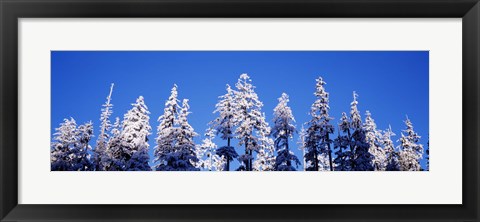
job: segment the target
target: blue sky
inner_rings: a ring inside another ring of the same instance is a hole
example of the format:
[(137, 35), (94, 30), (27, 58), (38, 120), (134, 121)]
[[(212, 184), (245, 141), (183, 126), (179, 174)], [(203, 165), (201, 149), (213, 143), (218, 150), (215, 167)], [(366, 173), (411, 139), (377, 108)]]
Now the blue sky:
[[(100, 109), (109, 91), (110, 84), (115, 83), (112, 99), (114, 105), (112, 119), (123, 116), (140, 95), (144, 96), (146, 104), (151, 112), (150, 121), (153, 131), (150, 137), (150, 151), (153, 152), (158, 117), (163, 114), (164, 104), (174, 83), (178, 85), (179, 99), (189, 98), (192, 113), (189, 117), (189, 122), (200, 136), (194, 139), (200, 144), (208, 123), (216, 117), (213, 113), (218, 96), (225, 94), (225, 84), (235, 85), (240, 74), (249, 73), (259, 97), (264, 104), (263, 110), (271, 126), (273, 110), (277, 103), (277, 99), (283, 91), (290, 96), (290, 105), (296, 120), (297, 130), (309, 119), (308, 111), (315, 99), (313, 95), (316, 77), (322, 76), (327, 83), (326, 89), (330, 94), (330, 115), (334, 118), (333, 123), (338, 124), (342, 112), (349, 112), (353, 90), (358, 93), (359, 109), (364, 119), (366, 110), (370, 111), (379, 129), (386, 129), (390, 125), (397, 136), (392, 138), (397, 146), (401, 131), (405, 128), (404, 122), (406, 114), (414, 124), (414, 128), (422, 137), (420, 142), (426, 147), (429, 125), (429, 78), (429, 51), (51, 51), (52, 110), (51, 115), (52, 134), (64, 118), (73, 117), (79, 125), (90, 120), (94, 123), (95, 137), (99, 130)], [(301, 151), (297, 149), (298, 134), (290, 142), (292, 149), (300, 159)], [(219, 146), (225, 145), (223, 141), (215, 140)], [(237, 152), (243, 153), (243, 149), (237, 148)], [(231, 169), (238, 166), (236, 160)], [(96, 136), (90, 144), (94, 146)]]

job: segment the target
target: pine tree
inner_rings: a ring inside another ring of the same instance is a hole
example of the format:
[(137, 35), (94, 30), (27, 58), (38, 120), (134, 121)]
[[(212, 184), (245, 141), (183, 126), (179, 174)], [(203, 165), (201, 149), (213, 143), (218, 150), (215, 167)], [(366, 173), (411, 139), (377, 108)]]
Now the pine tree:
[(124, 115), (124, 119), (122, 123), (122, 130), (120, 136), (122, 140), (122, 145), (126, 148), (125, 153), (125, 170), (132, 171), (147, 171), (151, 169), (148, 163), (149, 159), (148, 150), (149, 150), (148, 137), (151, 133), (151, 128), (149, 122), (149, 113), (148, 108), (145, 104), (143, 96), (137, 97), (136, 103), (132, 104), (132, 108)]
[(217, 149), (216, 154), (225, 158), (226, 162), (225, 167), (225, 171), (230, 171), (230, 163), (233, 159), (239, 157), (233, 146), (231, 146), (231, 141), (234, 137), (234, 129), (236, 120), (235, 117), (235, 110), (236, 104), (234, 96), (234, 92), (227, 83), (227, 93), (224, 95), (219, 97), (220, 101), (216, 104), (216, 108), (214, 113), (218, 113), (218, 117), (210, 123), (212, 127), (216, 130), (216, 133), (221, 135), (221, 139), (227, 140), (227, 145), (221, 147)]
[(111, 136), (108, 141), (107, 146), (108, 148), (104, 157), (102, 161), (104, 163), (103, 170), (108, 171), (124, 171), (127, 167), (126, 159), (128, 150), (128, 147), (124, 141), (122, 141), (121, 134), (121, 125), (120, 118), (117, 117), (115, 122), (111, 128)]
[(366, 116), (364, 126), (364, 128), (366, 136), (366, 141), (369, 146), (369, 151), (373, 156), (373, 161), (372, 163), (375, 171), (385, 171), (386, 167), (386, 157), (384, 149), (382, 148), (382, 144), (381, 139), (382, 135), (380, 131), (376, 129), (376, 125), (374, 120), (371, 116), (371, 114), (367, 109), (366, 114)]
[[(337, 138), (334, 141), (334, 147), (337, 151), (335, 153), (336, 157), (334, 161), (336, 165), (335, 170), (342, 171), (348, 171), (352, 169), (353, 161), (354, 160), (350, 158), (353, 157), (352, 151), (348, 149), (350, 147), (351, 141), (350, 124), (347, 116), (345, 112), (342, 113), (341, 121), (339, 124), (339, 129)], [(343, 134), (345, 135), (340, 135), (340, 130)]]
[(259, 143), (259, 148), (257, 152), (257, 157), (254, 161), (252, 166), (254, 171), (271, 171), (275, 170), (276, 162), (274, 142), (269, 136), (271, 133), (271, 129), (266, 121), (265, 115), (263, 112), (261, 120), (259, 123), (258, 139)]
[(201, 145), (196, 145), (196, 155), (199, 161), (196, 163), (196, 167), (199, 168), (210, 171), (222, 171), (225, 169), (226, 159), (220, 156), (215, 153), (217, 146), (213, 141), (216, 133), (214, 129), (208, 129), (205, 134), (206, 138), (203, 140)]
[(320, 171), (319, 163), (319, 159), (322, 154), (328, 156), (330, 170), (333, 171), (333, 166), (331, 145), (332, 141), (329, 135), (333, 133), (334, 129), (330, 122), (333, 118), (329, 116), (329, 94), (325, 90), (326, 83), (320, 76), (316, 81), (316, 89), (314, 94), (316, 98), (315, 102), (312, 104), (310, 114), (312, 118), (309, 122), (306, 123), (307, 127), (305, 135), (305, 147), (306, 151), (305, 158), (309, 166), (306, 170), (313, 171)]
[(420, 136), (414, 131), (412, 122), (407, 118), (405, 122), (406, 126), (406, 130), (403, 130), (403, 133), (401, 133), (400, 143), (400, 169), (403, 171), (421, 171), (421, 166), (419, 160), (422, 159), (423, 153), (423, 145), (419, 143)]
[(297, 166), (301, 163), (296, 156), (290, 151), (289, 146), (289, 139), (292, 138), (295, 132), (295, 120), (293, 116), (291, 108), (288, 106), (289, 98), (287, 94), (283, 93), (281, 97), (278, 99), (279, 103), (274, 109), (274, 125), (271, 134), (274, 138), (274, 142), (277, 153), (275, 169), (281, 171), (293, 171), (297, 169), (292, 165), (292, 160)]
[(75, 120), (72, 118), (68, 119), (64, 119), (64, 122), (59, 125), (61, 126), (55, 129), (56, 132), (53, 134), (54, 140), (51, 145), (51, 171), (68, 171), (72, 170), (71, 157), (72, 152), (71, 151), (75, 146), (78, 140), (77, 126)]
[(88, 144), (93, 136), (93, 126), (92, 122), (88, 122), (79, 126), (76, 133), (77, 135), (77, 140), (71, 152), (71, 164), (72, 170), (77, 171), (90, 171), (94, 170), (94, 165), (90, 159), (89, 151), (91, 150), (91, 146)]
[(245, 153), (239, 157), (241, 164), (238, 170), (252, 171), (253, 167), (253, 151), (259, 152), (259, 143), (256, 131), (258, 131), (262, 120), (262, 114), (261, 110), (263, 103), (259, 99), (254, 90), (256, 88), (252, 85), (250, 77), (246, 74), (241, 74), (236, 85), (237, 91), (234, 91), (236, 107), (235, 109), (236, 113), (235, 124), (237, 127), (235, 131), (236, 136), (239, 140), (239, 145), (245, 147)]
[[(125, 160), (126, 144), (124, 147), (122, 144), (122, 139), (120, 138), (121, 130), (121, 125), (120, 118), (116, 117), (115, 122), (112, 126), (110, 132), (111, 136), (108, 140), (107, 144), (107, 148), (108, 148), (103, 156), (101, 161), (102, 165), (102, 170), (109, 171), (121, 171), (126, 169), (126, 164)], [(124, 149), (125, 146), (125, 151)]]
[(177, 133), (178, 129), (175, 125), (176, 119), (178, 115), (179, 110), (178, 99), (177, 85), (174, 85), (171, 91), (171, 94), (165, 104), (164, 113), (158, 120), (160, 123), (157, 129), (158, 133), (157, 134), (156, 142), (157, 144), (154, 150), (154, 155), (155, 157), (154, 162), (158, 164), (155, 166), (156, 170), (168, 171), (173, 170), (173, 164), (177, 157), (175, 155), (175, 147)]
[(109, 158), (106, 156), (107, 146), (107, 142), (109, 138), (108, 131), (110, 129), (111, 125), (109, 118), (111, 116), (113, 104), (111, 104), (111, 98), (113, 90), (114, 85), (112, 82), (109, 94), (106, 99), (107, 99), (106, 103), (102, 105), (104, 107), (100, 110), (102, 111), (100, 118), (101, 123), (100, 128), (100, 132), (97, 140), (97, 144), (94, 153), (94, 160), (95, 170), (105, 170), (105, 165), (109, 163), (104, 162)]
[(360, 113), (357, 106), (358, 104), (357, 98), (358, 96), (357, 92), (353, 92), (353, 96), (354, 100), (351, 104), (350, 117), (350, 130), (353, 132), (351, 136), (352, 140), (350, 144), (351, 152), (353, 153), (352, 169), (352, 170), (357, 171), (370, 171), (374, 170), (373, 161), (374, 157), (369, 151), (369, 145), (366, 141), (366, 132), (362, 126), (362, 122), (361, 118)]
[(384, 148), (386, 157), (386, 171), (399, 171), (400, 169), (399, 160), (399, 156), (395, 149), (393, 142), (391, 139), (392, 136), (396, 136), (395, 135), (392, 131), (390, 126), (384, 133), (382, 139), (382, 144)]
[(188, 122), (188, 115), (190, 114), (189, 110), (188, 99), (183, 99), (182, 106), (177, 121), (178, 129), (178, 133), (176, 136), (177, 141), (174, 146), (176, 159), (175, 163), (173, 165), (174, 170), (181, 171), (193, 171), (198, 170), (195, 166), (198, 161), (195, 153), (195, 149), (196, 145), (192, 139), (198, 135), (194, 130)]

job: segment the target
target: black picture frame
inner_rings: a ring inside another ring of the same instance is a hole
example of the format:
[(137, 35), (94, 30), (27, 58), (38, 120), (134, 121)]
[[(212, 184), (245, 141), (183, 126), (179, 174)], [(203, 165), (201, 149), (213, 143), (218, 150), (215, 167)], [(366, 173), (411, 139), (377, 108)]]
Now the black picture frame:
[[(477, 0), (305, 0), (141, 0), (94, 1), (90, 0), (0, 0), (1, 57), (0, 96), (0, 221), (187, 221), (375, 221), (479, 221), (479, 216), (479, 137), (479, 104), (480, 6)], [(459, 205), (63, 205), (30, 205), (18, 204), (18, 98), (18, 18), (76, 18), (78, 17), (94, 18), (151, 17), (210, 17), (215, 18), (238, 17), (256, 17), (263, 18), (298, 17), (309, 18), (313, 17), (426, 18), (436, 18), (451, 17), (462, 18), (463, 69), (462, 80), (462, 125), (463, 135), (462, 174), (463, 204)]]

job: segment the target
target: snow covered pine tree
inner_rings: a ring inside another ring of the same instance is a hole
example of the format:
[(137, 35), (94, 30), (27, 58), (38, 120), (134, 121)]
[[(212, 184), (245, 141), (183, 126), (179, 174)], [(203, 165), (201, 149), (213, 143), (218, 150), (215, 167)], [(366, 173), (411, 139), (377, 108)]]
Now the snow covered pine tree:
[(203, 140), (201, 145), (196, 145), (196, 150), (195, 152), (199, 162), (196, 163), (196, 167), (199, 168), (210, 171), (221, 171), (225, 170), (226, 160), (224, 156), (220, 156), (216, 154), (215, 149), (216, 151), (217, 145), (213, 141), (216, 133), (215, 130), (210, 128), (205, 134), (205, 139)]
[(227, 93), (219, 97), (220, 101), (216, 105), (216, 110), (212, 113), (218, 113), (218, 117), (209, 124), (215, 129), (217, 136), (219, 133), (222, 140), (227, 140), (227, 145), (221, 147), (216, 150), (216, 153), (220, 156), (225, 158), (226, 162), (224, 171), (230, 171), (230, 162), (239, 156), (232, 145), (231, 147), (231, 141), (234, 137), (234, 130), (236, 119), (236, 104), (234, 96), (234, 92), (228, 84), (226, 86)]
[(151, 128), (149, 124), (149, 113), (148, 108), (145, 104), (143, 96), (139, 96), (131, 109), (125, 114), (120, 135), (121, 140), (121, 144), (124, 149), (125, 165), (125, 170), (130, 171), (147, 171), (151, 170), (149, 163), (148, 165), (149, 159), (148, 149), (149, 151), (148, 137), (151, 133)]
[(181, 110), (177, 119), (178, 123), (177, 124), (179, 129), (176, 137), (178, 142), (175, 145), (176, 161), (174, 165), (175, 170), (180, 171), (194, 171), (199, 170), (195, 166), (198, 161), (195, 152), (195, 144), (193, 140), (194, 137), (198, 136), (198, 135), (191, 126), (188, 122), (187, 118), (190, 113), (189, 110), (188, 99), (183, 99)]
[(274, 143), (273, 139), (269, 137), (271, 134), (271, 129), (266, 121), (265, 114), (263, 112), (261, 120), (259, 123), (258, 138), (259, 143), (258, 144), (257, 158), (253, 162), (252, 166), (254, 171), (271, 171), (275, 170), (275, 165), (276, 161)]
[(288, 106), (289, 98), (286, 93), (282, 93), (281, 97), (278, 99), (279, 103), (277, 105), (274, 109), (274, 115), (273, 119), (274, 125), (272, 129), (271, 135), (273, 136), (274, 140), (275, 147), (277, 151), (277, 154), (275, 166), (275, 170), (280, 171), (294, 171), (297, 169), (292, 164), (292, 160), (297, 166), (301, 163), (294, 154), (289, 148), (289, 139), (294, 137), (292, 136), (295, 132), (295, 120), (293, 116), (291, 108)]
[(399, 171), (400, 169), (399, 160), (399, 156), (398, 152), (396, 152), (393, 142), (391, 139), (392, 136), (395, 136), (391, 129), (391, 126), (388, 127), (390, 128), (386, 130), (383, 135), (382, 140), (382, 144), (384, 148), (386, 157), (386, 171)]
[(386, 157), (384, 149), (382, 148), (382, 144), (381, 139), (382, 135), (380, 131), (376, 127), (375, 120), (371, 117), (371, 113), (367, 110), (365, 119), (364, 128), (366, 139), (366, 141), (369, 146), (369, 151), (373, 157), (373, 161), (372, 163), (375, 171), (385, 171), (386, 167)]
[(161, 171), (182, 171), (199, 170), (195, 167), (198, 160), (195, 153), (195, 145), (192, 138), (198, 135), (189, 124), (187, 118), (189, 111), (188, 99), (184, 99), (181, 108), (178, 104), (179, 100), (178, 99), (177, 85), (174, 85), (171, 91), (171, 95), (166, 102), (163, 115), (159, 117), (159, 123), (157, 137), (156, 139), (157, 143), (154, 152), (155, 159), (154, 160), (157, 164), (154, 169)]
[(403, 130), (404, 133), (401, 133), (400, 143), (400, 167), (402, 171), (421, 171), (420, 159), (422, 159), (423, 153), (423, 145), (419, 143), (420, 136), (413, 130), (413, 125), (407, 116), (405, 122), (406, 126), (406, 130)]
[(78, 130), (74, 118), (64, 119), (64, 122), (60, 124), (60, 127), (56, 128), (56, 132), (54, 134), (54, 141), (51, 145), (51, 171), (89, 171), (94, 169), (87, 151), (91, 148), (88, 144), (93, 134), (93, 128), (91, 122), (81, 125)]
[(351, 138), (352, 140), (350, 144), (351, 152), (353, 152), (352, 171), (370, 171), (374, 170), (373, 163), (373, 159), (374, 159), (373, 155), (369, 151), (369, 145), (366, 141), (365, 131), (363, 127), (361, 118), (360, 113), (357, 107), (358, 103), (357, 99), (358, 95), (356, 92), (353, 92), (353, 96), (354, 100), (351, 104), (350, 119), (350, 130), (353, 131)]
[(154, 154), (155, 158), (154, 161), (158, 164), (155, 166), (156, 170), (165, 171), (175, 170), (174, 169), (173, 165), (176, 159), (174, 147), (176, 140), (177, 130), (178, 130), (175, 126), (175, 120), (177, 116), (179, 111), (177, 85), (174, 85), (171, 90), (171, 94), (165, 104), (164, 113), (158, 120), (160, 123), (157, 129), (157, 135), (156, 142), (157, 144), (154, 150)]
[(107, 143), (108, 139), (109, 141), (109, 136), (107, 132), (110, 130), (111, 124), (109, 119), (112, 113), (113, 104), (111, 104), (111, 98), (113, 90), (114, 85), (112, 82), (110, 89), (109, 96), (108, 94), (106, 103), (102, 105), (104, 107), (100, 110), (102, 111), (100, 118), (101, 123), (100, 128), (100, 132), (97, 139), (97, 144), (94, 151), (94, 160), (95, 170), (100, 171), (105, 169), (109, 164), (107, 159), (106, 152), (108, 150)]
[[(351, 142), (350, 123), (348, 120), (347, 114), (344, 112), (342, 112), (341, 122), (339, 124), (338, 137), (334, 141), (334, 147), (337, 151), (335, 153), (336, 156), (334, 162), (336, 166), (335, 170), (342, 171), (347, 171), (351, 170), (353, 159), (350, 159), (353, 155), (351, 150), (347, 150), (350, 146)], [(340, 130), (341, 131), (343, 135), (340, 134)]]
[(331, 171), (333, 169), (331, 145), (332, 141), (329, 137), (329, 134), (333, 133), (334, 129), (330, 122), (333, 118), (329, 116), (329, 94), (326, 92), (324, 87), (327, 83), (320, 77), (316, 79), (316, 86), (314, 94), (316, 98), (315, 102), (312, 104), (310, 112), (311, 120), (305, 124), (307, 127), (304, 137), (305, 137), (304, 143), (305, 155), (304, 157), (306, 162), (309, 167), (306, 168), (307, 171), (318, 171), (323, 169), (325, 165), (324, 161), (328, 155), (328, 166)]
[(91, 146), (88, 144), (93, 136), (93, 126), (91, 121), (77, 127), (77, 132), (78, 136), (78, 140), (75, 145), (71, 155), (72, 155), (71, 162), (72, 166), (72, 170), (77, 171), (94, 171), (94, 165), (91, 161), (89, 151), (91, 150)]
[(67, 171), (72, 170), (71, 163), (71, 151), (74, 147), (77, 140), (77, 135), (76, 124), (75, 119), (71, 118), (69, 119), (64, 119), (64, 122), (59, 125), (61, 126), (55, 129), (54, 137), (54, 141), (51, 145), (52, 149), (51, 150), (51, 171)]
[(245, 154), (241, 155), (239, 158), (241, 165), (238, 170), (252, 171), (253, 167), (253, 151), (258, 152), (259, 148), (258, 143), (259, 143), (256, 131), (260, 130), (260, 127), (262, 119), (262, 114), (261, 110), (263, 103), (259, 100), (258, 96), (255, 92), (250, 77), (246, 73), (241, 74), (236, 85), (237, 91), (235, 91), (236, 113), (235, 119), (237, 128), (235, 132), (240, 146), (244, 145), (245, 149)]

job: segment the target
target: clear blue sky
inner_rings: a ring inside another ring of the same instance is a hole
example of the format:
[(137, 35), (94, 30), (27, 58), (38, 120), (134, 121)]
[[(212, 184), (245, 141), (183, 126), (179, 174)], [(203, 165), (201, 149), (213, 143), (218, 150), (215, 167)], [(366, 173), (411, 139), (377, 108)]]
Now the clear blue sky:
[[(150, 152), (154, 149), (158, 116), (163, 114), (164, 104), (174, 83), (178, 85), (179, 99), (189, 98), (192, 113), (189, 117), (189, 122), (200, 136), (194, 140), (199, 144), (207, 127), (207, 123), (215, 118), (213, 112), (218, 96), (225, 94), (225, 84), (235, 85), (240, 74), (248, 73), (252, 79), (259, 97), (264, 104), (263, 110), (271, 126), (273, 110), (277, 103), (277, 99), (283, 91), (290, 96), (290, 105), (297, 122), (297, 129), (300, 130), (302, 124), (309, 120), (308, 110), (315, 99), (313, 95), (316, 77), (322, 76), (327, 83), (326, 89), (330, 94), (330, 115), (334, 118), (333, 123), (337, 124), (342, 112), (349, 112), (353, 90), (359, 94), (359, 108), (364, 120), (366, 110), (370, 111), (379, 129), (387, 129), (389, 124), (397, 135), (393, 139), (396, 146), (401, 131), (405, 128), (404, 121), (407, 114), (421, 138), (421, 142), (426, 147), (429, 129), (429, 51), (51, 51), (52, 87), (52, 110), (51, 114), (52, 134), (64, 118), (74, 117), (78, 125), (90, 120), (94, 123), (95, 135), (91, 144), (93, 147), (99, 128), (100, 109), (109, 91), (110, 84), (115, 83), (112, 99), (113, 107), (112, 123), (117, 116), (121, 118), (140, 95), (145, 96), (145, 101), (151, 113), (150, 121), (153, 131), (150, 137)], [(298, 135), (290, 143), (293, 150), (300, 159), (302, 153), (297, 147)], [(218, 146), (224, 145), (224, 141), (216, 140)], [(231, 169), (239, 165), (236, 160)], [(243, 153), (243, 149), (237, 149), (239, 153)], [(426, 165), (423, 159), (422, 166)]]

